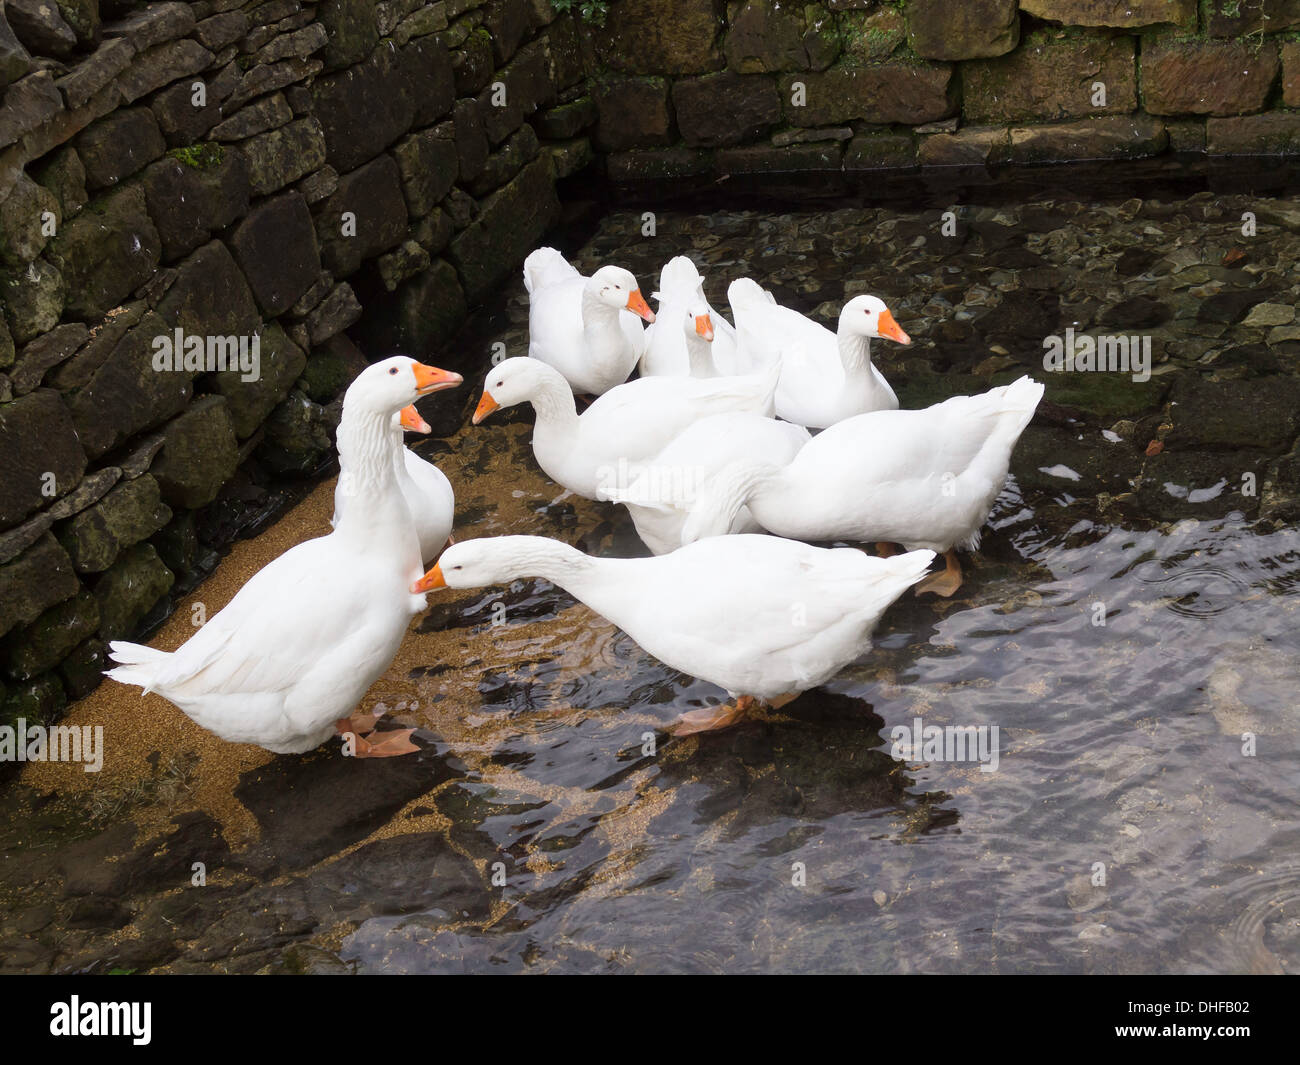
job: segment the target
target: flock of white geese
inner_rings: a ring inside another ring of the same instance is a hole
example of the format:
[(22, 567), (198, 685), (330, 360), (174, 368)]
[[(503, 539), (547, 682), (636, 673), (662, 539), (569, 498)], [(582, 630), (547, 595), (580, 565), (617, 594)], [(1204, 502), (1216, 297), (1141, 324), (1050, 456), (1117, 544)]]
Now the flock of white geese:
[[(332, 533), (294, 546), (250, 578), (228, 604), (174, 653), (125, 642), (111, 643), (112, 678), (161, 694), (218, 737), (283, 753), (305, 752), (342, 733), (348, 753), (372, 758), (412, 752), (411, 729), (377, 730), (373, 717), (352, 712), (390, 663), (433, 589), (482, 587), (537, 576), (561, 586), (669, 666), (727, 689), (731, 701), (681, 715), (670, 730), (679, 735), (727, 727), (762, 701), (775, 706), (823, 683), (866, 650), (881, 613), (910, 587), (950, 597), (962, 580), (956, 549), (972, 549), (1008, 473), (1011, 452), (1044, 392), (1028, 376), (978, 395), (954, 397), (923, 410), (899, 410), (896, 395), (870, 360), (871, 339), (911, 343), (881, 300), (862, 294), (845, 303), (835, 333), (777, 302), (752, 279), (736, 279), (727, 290), (735, 327), (708, 305), (696, 266), (682, 255), (663, 266), (654, 314), (630, 271), (608, 264), (585, 278), (554, 249), (540, 248), (523, 265), (529, 300), (530, 353), (489, 367), (474, 424), (498, 408), (526, 402), (534, 407), (533, 453), (545, 475), (574, 494), (626, 505), (652, 557), (596, 558), (549, 537), (509, 535), (450, 543), (455, 497), (445, 475), (403, 446), (403, 429), (429, 430), (412, 405), (418, 397), (462, 384), (461, 376), (398, 355), (370, 365), (347, 389), (336, 439), (340, 466)], [(878, 552), (813, 546), (807, 541), (876, 543)], [(576, 394), (596, 397), (580, 414)], [(945, 568), (926, 576), (938, 552)]]

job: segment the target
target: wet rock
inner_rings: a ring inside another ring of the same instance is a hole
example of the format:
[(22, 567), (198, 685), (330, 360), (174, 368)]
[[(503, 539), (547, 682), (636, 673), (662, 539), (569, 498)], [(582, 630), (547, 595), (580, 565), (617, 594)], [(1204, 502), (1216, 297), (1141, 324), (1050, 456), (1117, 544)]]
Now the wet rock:
[(1167, 305), (1151, 297), (1137, 296), (1122, 301), (1107, 310), (1102, 317), (1103, 324), (1122, 329), (1140, 329), (1153, 327), (1168, 321), (1172, 315)]
[(209, 153), (164, 158), (146, 168), (141, 180), (148, 208), (159, 234), (164, 262), (172, 262), (188, 254), (205, 242), (211, 233), (224, 228), (247, 211), (250, 191), (246, 160), (241, 153), (217, 150)]
[(335, 286), (331, 291), (308, 316), (306, 323), (310, 344), (314, 346), (337, 335), (357, 321), (361, 316), (362, 308), (350, 284), (343, 282)]
[(79, 514), (57, 531), (57, 536), (80, 573), (97, 573), (109, 568), (123, 549), (144, 539), (165, 525), (171, 518), (171, 510), (161, 502), (158, 484), (152, 476), (146, 475), (123, 482), (111, 491), (99, 502)]
[(222, 117), (221, 95), (209, 84), (202, 107), (194, 106), (196, 79), (180, 82), (154, 95), (149, 103), (166, 143), (186, 157), (196, 157), (195, 149)]
[(236, 226), (228, 238), (228, 244), (236, 262), (242, 270), (263, 313), (269, 317), (279, 314), (294, 304), (321, 274), (321, 260), (310, 212), (302, 197), (293, 192), (263, 200)]
[(320, 122), (312, 115), (242, 142), (239, 147), (248, 160), (250, 187), (255, 195), (267, 195), (319, 168), (326, 162), (326, 138)]
[(81, 323), (66, 323), (37, 338), (25, 346), (9, 374), (14, 395), (19, 396), (29, 393), (39, 385), (48, 371), (69, 357), (88, 338), (89, 332)]
[(379, 257), (376, 261), (376, 270), (385, 289), (390, 292), (395, 291), (401, 283), (428, 268), (431, 262), (429, 253), (414, 240), (407, 240), (395, 250)]
[(738, 73), (765, 73), (821, 69), (836, 58), (833, 53), (818, 65), (827, 50), (818, 26), (809, 27), (809, 17), (815, 22), (826, 21), (833, 27), (832, 18), (820, 7), (775, 3), (770, 0), (744, 0), (728, 5), (727, 31), (723, 47), (728, 67)]
[(0, 369), (9, 367), (13, 362), (16, 356), (16, 349), (7, 324), (2, 316), (0, 316)]
[(392, 151), (400, 174), (402, 190), (410, 215), (419, 218), (431, 212), (450, 190), (458, 175), (458, 153), (452, 124), (444, 123), (431, 129), (418, 131), (398, 143)]
[(709, 150), (683, 148), (675, 148), (629, 151), (609, 153), (606, 160), (607, 174), (612, 182), (626, 182), (672, 180), (708, 174), (712, 168), (712, 154)]
[(373, 0), (324, 0), (317, 6), (317, 18), (327, 31), (329, 41), (322, 54), (327, 68), (331, 70), (357, 63), (369, 56), (379, 38)]
[(363, 261), (399, 244), (406, 235), (407, 211), (398, 166), (392, 156), (385, 154), (352, 172), (341, 176), (337, 191), (321, 204), (317, 211), (317, 235), (320, 245), (320, 261), (337, 277), (346, 276), (356, 270)]
[(836, 16), (845, 55), (864, 62), (873, 62), (888, 58), (903, 44), (907, 36), (907, 24), (902, 11), (891, 7), (883, 7), (865, 11), (844, 11)]
[(1212, 37), (1239, 36), (1250, 34), (1261, 34), (1300, 27), (1300, 10), (1297, 10), (1293, 0), (1252, 0), (1248, 3), (1232, 2), (1206, 5), (1205, 29)]
[(774, 81), (768, 78), (720, 72), (696, 78), (679, 79), (673, 85), (672, 96), (678, 127), (687, 145), (708, 147), (739, 144), (762, 134), (781, 120), (781, 104)]
[(225, 395), (213, 395), (198, 399), (163, 429), (164, 444), (151, 466), (163, 499), (171, 506), (191, 509), (203, 506), (215, 499), (221, 487), (234, 474), (237, 464), (237, 443), (230, 413)]
[(1194, 374), (1182, 374), (1172, 393), (1174, 429), (1165, 437), (1166, 449), (1194, 447), (1206, 448), (1281, 449), (1289, 444), (1300, 430), (1300, 381), (1288, 376), (1212, 382)]
[(722, 68), (725, 62), (720, 45), (723, 8), (722, 0), (647, 0), (640, 4), (612, 4), (603, 31), (596, 41), (598, 56), (612, 68), (629, 73), (673, 75), (705, 73)]
[(917, 147), (917, 159), (922, 166), (979, 166), (1003, 161), (1009, 156), (1010, 148), (1009, 132), (1004, 128), (988, 128), (968, 127), (951, 134), (939, 133), (924, 136), (919, 139)]
[(293, 119), (293, 112), (283, 94), (278, 92), (259, 99), (245, 106), (212, 128), (209, 136), (216, 141), (238, 141), (280, 127)]
[(628, 77), (608, 76), (595, 82), (592, 95), (598, 114), (595, 137), (598, 146), (611, 150), (630, 147), (669, 144), (672, 139), (672, 117), (669, 107), (669, 82), (662, 77)]
[(176, 40), (138, 53), (127, 68), (116, 80), (125, 102), (129, 103), (173, 81), (196, 74), (208, 68), (214, 60), (214, 55), (196, 41), (188, 40)]
[(1141, 60), (1144, 108), (1152, 114), (1185, 114), (1234, 115), (1259, 110), (1264, 106), (1279, 69), (1279, 57), (1275, 46), (1270, 42), (1258, 46), (1236, 41), (1169, 41), (1154, 43), (1143, 49)]
[(198, 22), (195, 26), (195, 36), (201, 44), (213, 52), (217, 52), (229, 45), (241, 40), (247, 32), (249, 24), (248, 17), (243, 11), (233, 10), (213, 15)]
[(319, 947), (309, 944), (296, 944), (285, 949), (273, 971), (298, 975), (351, 975), (354, 971), (353, 967), (341, 959), (338, 955)]
[(60, 219), (72, 217), (83, 207), (87, 199), (84, 168), (74, 148), (68, 145), (32, 168), (32, 175), (36, 181), (54, 196), (57, 201)]
[(51, 371), (47, 376), (47, 384), (61, 391), (68, 391), (85, 385), (110, 354), (129, 328), (139, 323), (147, 308), (143, 301), (136, 301), (121, 308), (115, 308), (113, 312), (92, 329), (90, 339), (68, 360)]
[(450, 54), (454, 77), (455, 92), (459, 95), (474, 95), (480, 92), (492, 78), (494, 67), (490, 38), (486, 31), (480, 27), (472, 31), (459, 47), (452, 50)]
[(161, 242), (157, 231), (148, 215), (144, 194), (138, 186), (129, 186), (96, 199), (79, 216), (68, 222), (50, 243), (47, 255), (66, 281), (68, 293), (67, 312), (79, 317), (98, 318), (119, 303), (132, 291), (151, 277), (160, 261)]
[[(453, 123), (457, 154), (459, 180), (472, 181), (481, 172), (489, 153), (489, 145), (482, 121), (479, 104), (476, 100), (458, 100), (455, 105)], [(445, 124), (436, 129), (445, 130)]]
[[(1014, 53), (995, 59), (972, 61), (963, 66), (963, 116), (973, 124), (993, 124), (1010, 121), (1038, 121), (1133, 111), (1137, 105), (1134, 44), (1132, 37), (1055, 39), (1039, 33), (1025, 39)], [(1095, 81), (1105, 85), (1105, 104), (1094, 104)]]
[(4, 296), (2, 305), (13, 342), (23, 343), (53, 328), (62, 314), (66, 292), (65, 281), (58, 268), (44, 258), (39, 258), (22, 267), (0, 272), (0, 290)]
[[(945, 118), (955, 110), (951, 67), (938, 64), (890, 61), (868, 66), (835, 66), (823, 72), (797, 76), (787, 75), (781, 78), (781, 95), (787, 121), (796, 126), (833, 125), (855, 120), (877, 123), (899, 123), (913, 125)], [(794, 84), (798, 80), (806, 85), (806, 103), (801, 106), (794, 104)]]
[(1244, 326), (1262, 327), (1283, 326), (1290, 325), (1295, 319), (1295, 309), (1293, 305), (1266, 302), (1257, 304), (1253, 307), (1243, 322)]
[(123, 471), (120, 467), (110, 466), (85, 475), (73, 491), (60, 499), (45, 512), (53, 521), (60, 521), (78, 514), (101, 499), (117, 482), (122, 476)]
[(123, 37), (130, 41), (137, 49), (142, 50), (188, 35), (195, 26), (195, 18), (191, 5), (175, 0), (171, 2), (150, 4), (141, 9), (130, 11), (119, 19), (104, 24), (103, 30), (105, 37)]
[(1230, 465), (1225, 468), (1224, 456), (1202, 451), (1166, 450), (1147, 459), (1143, 469), (1143, 477), (1137, 491), (1138, 503), (1145, 513), (1163, 521), (1179, 521), (1189, 518), (1223, 517), (1235, 511), (1252, 518), (1258, 507), (1258, 498), (1240, 494), (1244, 472), (1263, 473), (1268, 467), (1268, 460), (1259, 450), (1241, 451), (1234, 454)]
[(1256, 115), (1223, 118), (1211, 117), (1207, 120), (1206, 132), (1207, 150), (1211, 155), (1289, 155), (1300, 154), (1300, 114), (1286, 111), (1275, 111)]
[(391, 308), (367, 330), (367, 338), (377, 350), (399, 350), (418, 355), (438, 350), (453, 337), (468, 315), (466, 301), (455, 269), (444, 260), (436, 260), (430, 267), (403, 284), (398, 290)]
[[(254, 66), (238, 78), (237, 84), (228, 87), (222, 79), (222, 73), (213, 78), (212, 91), (223, 98), (223, 106), (230, 112), (257, 97), (311, 78), (322, 69), (322, 63), (315, 59), (288, 59), (277, 63)], [(239, 75), (238, 64), (232, 63), (228, 69), (233, 71), (232, 77)]]
[(1275, 293), (1270, 289), (1258, 289), (1244, 291), (1230, 290), (1217, 293), (1201, 300), (1197, 314), (1197, 320), (1203, 322), (1233, 323), (1242, 321), (1250, 310), (1257, 304), (1265, 302)]
[(1111, 115), (1081, 121), (1012, 128), (1010, 132), (1010, 158), (1022, 162), (1049, 162), (1120, 158), (1137, 158), (1160, 154), (1168, 144), (1164, 123), (1156, 119), (1140, 115)]
[(539, 153), (538, 138), (530, 126), (524, 125), (505, 142), (500, 149), (490, 155), (480, 175), (466, 187), (472, 195), (480, 197), (505, 184)]
[(238, 370), (220, 371), (212, 377), (211, 388), (227, 400), (229, 416), (236, 436), (241, 440), (251, 436), (280, 401), (284, 399), (306, 365), (306, 354), (292, 342), (278, 323), (272, 322), (265, 326), (261, 334), (259, 376), (254, 381), (245, 381)]
[(80, 588), (70, 559), (52, 535), (47, 532), (14, 559), (0, 566), (0, 635), (7, 633), (17, 624), (35, 621), (45, 610), (77, 594)]
[(77, 35), (63, 17), (57, 5), (51, 0), (9, 0), (6, 13), (7, 19), (18, 39), (31, 51), (39, 55), (67, 56), (77, 45)]
[(540, 157), (523, 169), (510, 183), (488, 197), (482, 204), (479, 217), (451, 241), (449, 256), (461, 279), (468, 301), (480, 301), (506, 276), (510, 274), (558, 217), (559, 209), (549, 157)]
[(1076, 26), (1098, 26), (1124, 28), (1139, 27), (1170, 23), (1186, 25), (1195, 30), (1197, 14), (1196, 0), (1128, 0), (1121, 4), (1106, 0), (1020, 0), (1020, 9), (1036, 17)]
[(109, 570), (104, 573), (95, 584), (94, 593), (99, 602), (101, 619), (99, 629), (99, 636), (108, 641), (131, 638), (140, 622), (171, 587), (174, 579), (172, 573), (163, 565), (152, 545), (143, 542), (127, 549)]
[(14, 631), (6, 642), (5, 670), (9, 676), (20, 681), (29, 680), (57, 665), (81, 643), (96, 632), (99, 622), (99, 603), (91, 593), (84, 590), (45, 611), (31, 624)]
[(36, 258), (44, 250), (49, 238), (47, 221), (52, 217), (56, 230), (61, 218), (60, 205), (52, 194), (25, 174), (19, 171), (10, 192), (0, 203), (0, 263), (16, 268)]
[(4, 148), (30, 133), (55, 116), (63, 109), (63, 100), (48, 71), (37, 71), (20, 78), (5, 89), (3, 110), (0, 110), (0, 148)]
[(539, 114), (533, 123), (540, 138), (553, 140), (570, 138), (587, 129), (596, 121), (597, 113), (593, 99), (589, 96), (582, 96), (576, 100), (553, 107)]
[(85, 470), (86, 461), (66, 405), (58, 393), (44, 388), (0, 406), (0, 468), (5, 472), (0, 484), (0, 529), (16, 524), (52, 500), (64, 495), (75, 487)]
[(115, 184), (164, 154), (165, 144), (152, 111), (146, 106), (119, 110), (94, 123), (81, 133), (77, 140), (77, 148), (86, 173), (87, 187), (92, 190)]
[(1282, 80), (1283, 104), (1289, 108), (1300, 108), (1300, 41), (1288, 41), (1281, 44)]
[[(513, 62), (498, 72), (491, 85), (484, 89), (479, 96), (480, 112), (489, 141), (493, 144), (499, 144), (519, 128), (524, 119), (553, 100), (554, 96), (549, 80), (545, 54), (539, 46), (531, 45), (519, 53)], [(504, 87), (504, 101), (495, 96), (499, 87)]]
[(0, 12), (0, 89), (24, 75), (30, 68), (31, 58), (25, 47), (17, 38), (4, 14)]
[(58, 677), (53, 674), (47, 674), (34, 680), (13, 686), (0, 707), (0, 724), (14, 726), (20, 718), (29, 724), (38, 723), (48, 725), (58, 720), (67, 704), (67, 698)]
[(291, 32), (279, 34), (256, 52), (257, 62), (268, 63), (287, 58), (305, 58), (323, 47), (327, 42), (327, 32), (324, 26), (319, 23), (313, 23)]
[(999, 56), (1013, 49), (1019, 41), (1019, 14), (1016, 0), (971, 0), (957, 5), (943, 0), (913, 0), (907, 6), (908, 43), (916, 54), (926, 59), (945, 60), (961, 60)]
[(96, 688), (103, 680), (103, 671), (110, 666), (106, 644), (101, 640), (92, 638), (83, 642), (66, 655), (59, 664), (58, 672), (68, 698), (75, 700), (83, 698)]
[[(363, 63), (340, 72), (317, 78), (311, 89), (315, 103), (314, 113), (320, 123), (328, 162), (341, 172), (351, 171), (372, 159), (409, 130), (414, 120), (416, 104), (411, 85), (395, 48), (381, 46)], [(311, 170), (327, 160), (322, 158)]]
[(304, 371), (296, 385), (315, 403), (328, 403), (343, 392), (356, 374), (365, 364), (365, 358), (351, 344), (345, 336), (335, 336), (315, 349), (308, 355)]
[(336, 190), (338, 182), (338, 175), (334, 168), (326, 165), (302, 180), (296, 187), (308, 204), (312, 205), (330, 195)]
[(154, 338), (170, 334), (169, 325), (154, 312), (145, 314), (138, 325), (127, 332), (82, 387), (70, 395), (68, 402), (81, 444), (92, 459), (123, 443), (137, 432), (153, 427), (184, 408), (190, 397), (193, 372), (178, 371), (160, 372), (153, 367)]
[(218, 240), (213, 240), (196, 251), (179, 265), (177, 278), (157, 307), (157, 314), (172, 327), (182, 329), (185, 334), (207, 337), (251, 336), (260, 325), (260, 317), (247, 283), (226, 246)]
[(844, 171), (884, 169), (905, 169), (917, 164), (917, 150), (915, 138), (908, 134), (879, 133), (859, 136), (852, 139), (846, 149), (843, 161)]

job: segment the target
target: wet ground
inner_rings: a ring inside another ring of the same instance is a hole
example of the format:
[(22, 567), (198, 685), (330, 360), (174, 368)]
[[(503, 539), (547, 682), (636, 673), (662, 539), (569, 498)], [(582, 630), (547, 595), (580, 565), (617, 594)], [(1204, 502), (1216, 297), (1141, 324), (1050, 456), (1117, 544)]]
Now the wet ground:
[[(328, 748), (295, 758), (219, 743), (160, 698), (108, 683), (70, 712), (69, 723), (104, 725), (107, 754), (100, 775), (66, 765), (32, 765), (0, 795), (0, 971), (512, 972), (517, 971), (1300, 972), (1300, 539), (1295, 530), (1300, 405), (1299, 200), (1276, 194), (1149, 188), (1141, 196), (1082, 187), (1065, 172), (1051, 186), (865, 209), (833, 202), (805, 211), (660, 209), (649, 238), (641, 205), (608, 212), (577, 256), (584, 271), (610, 260), (634, 269), (648, 292), (666, 258), (692, 254), (719, 309), (730, 277), (748, 273), (789, 303), (831, 321), (844, 298), (865, 290), (882, 296), (915, 344), (873, 351), (906, 407), (1033, 373), (1049, 385), (962, 589), (951, 602), (905, 597), (884, 616), (875, 648), (823, 689), (728, 733), (673, 741), (661, 726), (723, 693), (660, 665), (613, 627), (546, 582), (434, 595), (395, 663), (366, 699), (419, 729), (419, 756), (357, 763)], [(458, 536), (544, 533), (611, 555), (642, 551), (623, 510), (567, 496), (533, 465), (524, 411), (468, 427), (477, 380), (427, 403), (426, 416), (453, 435), (417, 445), (442, 465), (458, 492)], [(249, 574), (295, 542), (327, 530), (332, 481), (256, 539), (241, 543), (151, 641), (172, 648), (188, 636), (193, 601), (218, 610)], [(1066, 330), (1151, 337), (1153, 376), (1042, 373), (1043, 338)], [(894, 756), (890, 730), (920, 718), (925, 725), (998, 726), (999, 766)], [(526, 351), (526, 306), (518, 284), (466, 330), (461, 354)]]

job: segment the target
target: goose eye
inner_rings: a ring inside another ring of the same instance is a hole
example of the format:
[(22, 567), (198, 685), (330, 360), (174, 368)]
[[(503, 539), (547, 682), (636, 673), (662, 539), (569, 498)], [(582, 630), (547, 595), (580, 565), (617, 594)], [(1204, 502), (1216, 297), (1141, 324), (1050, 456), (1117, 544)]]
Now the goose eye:
[(389, 375), (395, 375), (398, 373), (398, 369), (395, 367), (389, 369)]

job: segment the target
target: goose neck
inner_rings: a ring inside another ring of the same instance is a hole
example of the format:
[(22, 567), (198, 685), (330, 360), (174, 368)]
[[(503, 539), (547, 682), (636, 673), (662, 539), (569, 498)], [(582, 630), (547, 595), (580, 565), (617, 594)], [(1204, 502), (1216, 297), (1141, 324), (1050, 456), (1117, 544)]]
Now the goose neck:
[(850, 334), (840, 330), (837, 334), (837, 344), (841, 361), (846, 373), (857, 372), (870, 368), (871, 364), (870, 347), (870, 338), (860, 334)]

